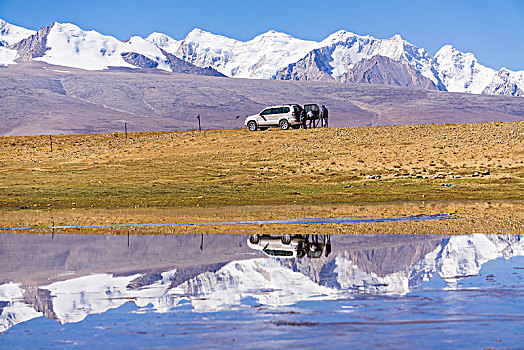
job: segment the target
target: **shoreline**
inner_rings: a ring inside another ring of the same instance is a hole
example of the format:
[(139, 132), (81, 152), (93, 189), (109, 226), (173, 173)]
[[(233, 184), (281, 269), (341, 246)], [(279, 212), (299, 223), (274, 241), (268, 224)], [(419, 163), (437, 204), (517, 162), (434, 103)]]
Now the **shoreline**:
[[(110, 234), (114, 235), (175, 234), (222, 234), (226, 233), (249, 234), (253, 233), (268, 234), (379, 234), (442, 234), (495, 233), (524, 234), (524, 200), (507, 201), (502, 199), (488, 202), (466, 201), (459, 201), (384, 203), (352, 204), (282, 205), (270, 207), (264, 206), (232, 206), (161, 208), (65, 209), (19, 210), (4, 211), (0, 221), (0, 227), (43, 226), (47, 227), (97, 225), (125, 225), (121, 227), (66, 228), (2, 231), (2, 233), (45, 234)], [(327, 218), (350, 217), (361, 219), (361, 222), (312, 224), (263, 224), (223, 225), (219, 224), (192, 225), (184, 223), (207, 223), (262, 220), (283, 220), (307, 218)], [(402, 221), (386, 219), (421, 215), (438, 215), (443, 213), (451, 214), (451, 220)], [(149, 224), (157, 224), (166, 226), (141, 226)], [(126, 225), (137, 225), (139, 227), (130, 227)]]

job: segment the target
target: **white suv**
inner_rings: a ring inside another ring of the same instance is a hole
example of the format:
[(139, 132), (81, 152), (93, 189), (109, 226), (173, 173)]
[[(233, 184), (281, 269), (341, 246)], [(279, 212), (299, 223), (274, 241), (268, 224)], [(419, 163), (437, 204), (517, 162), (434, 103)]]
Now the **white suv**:
[(289, 105), (281, 105), (268, 107), (266, 108), (258, 114), (246, 117), (244, 125), (251, 131), (256, 131), (257, 129), (264, 130), (268, 129), (270, 127), (279, 127), (283, 130), (286, 130), (290, 128), (298, 129), (302, 123), (300, 120), (300, 112), (302, 108), (298, 105), (291, 104)]
[(281, 236), (264, 235), (252, 234), (247, 240), (247, 245), (252, 249), (261, 251), (270, 257), (287, 258), (303, 257), (306, 253), (304, 249), (305, 238), (299, 235), (290, 235), (286, 234)]

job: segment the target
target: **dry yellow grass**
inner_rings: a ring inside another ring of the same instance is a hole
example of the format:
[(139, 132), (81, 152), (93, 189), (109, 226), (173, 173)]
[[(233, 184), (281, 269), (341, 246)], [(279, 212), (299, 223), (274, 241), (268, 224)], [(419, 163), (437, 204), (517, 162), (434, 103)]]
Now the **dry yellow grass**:
[[(524, 122), (500, 123), (393, 126), (254, 132), (243, 130), (222, 130), (178, 132), (131, 133), (126, 140), (123, 134), (97, 134), (53, 136), (53, 153), (50, 149), (49, 136), (0, 138), (0, 203), (3, 227), (13, 220), (12, 211), (21, 208), (37, 209), (171, 207), (192, 211), (205, 207), (212, 211), (217, 208), (259, 205), (270, 212), (277, 203), (293, 207), (282, 212), (330, 214), (324, 210), (310, 210), (312, 204), (348, 203), (355, 204), (413, 202), (457, 201), (471, 201), (516, 200), (518, 204), (524, 197)], [(248, 209), (235, 209), (235, 219), (249, 218)], [(489, 175), (471, 177), (476, 172), (481, 173), (489, 170)], [(519, 206), (513, 204), (506, 208), (510, 213)], [(199, 219), (198, 214), (186, 218)], [(307, 207), (298, 211), (298, 204)], [(366, 178), (380, 174), (380, 178)]]
[[(134, 133), (126, 140), (122, 134), (99, 134), (54, 136), (51, 154), (48, 136), (0, 138), (0, 207), (29, 207), (44, 208), (202, 205), (298, 203), (313, 203), (466, 199), (524, 199), (524, 122), (504, 123), (343, 128), (287, 131), (274, 130), (252, 133), (245, 130), (217, 130), (201, 132)], [(489, 176), (470, 177), (473, 172), (491, 171)], [(381, 179), (366, 179), (366, 175), (381, 175)], [(459, 185), (455, 187), (441, 187), (443, 183)], [(443, 178), (433, 178), (440, 174)]]

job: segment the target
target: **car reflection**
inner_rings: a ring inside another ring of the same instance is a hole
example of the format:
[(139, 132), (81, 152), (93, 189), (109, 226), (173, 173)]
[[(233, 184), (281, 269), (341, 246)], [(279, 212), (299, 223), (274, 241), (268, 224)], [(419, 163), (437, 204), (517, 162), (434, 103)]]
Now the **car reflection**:
[(320, 258), (324, 252), (326, 258), (331, 252), (331, 246), (330, 235), (291, 235), (287, 234), (283, 235), (266, 235), (252, 234), (247, 240), (247, 245), (252, 249), (261, 251), (268, 256), (272, 257), (287, 258), (301, 258), (305, 257), (314, 258)]

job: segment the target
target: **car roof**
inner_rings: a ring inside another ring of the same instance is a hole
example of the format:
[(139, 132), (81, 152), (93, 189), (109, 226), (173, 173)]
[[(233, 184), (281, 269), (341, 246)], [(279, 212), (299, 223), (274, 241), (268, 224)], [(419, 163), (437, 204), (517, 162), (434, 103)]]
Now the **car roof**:
[(297, 104), (283, 104), (281, 105), (277, 105), (265, 107), (264, 109), (271, 108), (287, 107), (294, 106), (300, 106)]

